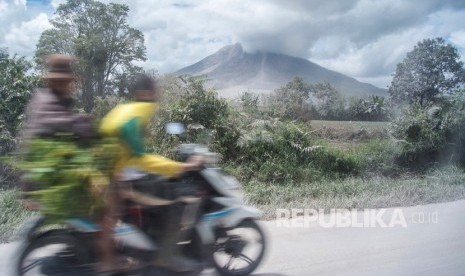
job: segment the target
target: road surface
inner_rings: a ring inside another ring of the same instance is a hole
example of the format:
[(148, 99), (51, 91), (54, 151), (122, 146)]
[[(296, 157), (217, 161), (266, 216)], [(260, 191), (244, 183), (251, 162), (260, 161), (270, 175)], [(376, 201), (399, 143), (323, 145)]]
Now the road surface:
[[(264, 261), (254, 275), (261, 276), (356, 275), (423, 275), (465, 275), (465, 200), (453, 202), (403, 208), (382, 209), (377, 211), (369, 210), (350, 215), (351, 221), (342, 213), (343, 220), (337, 220), (337, 214), (311, 217), (307, 223), (300, 217), (284, 221), (270, 221), (261, 223), (268, 237), (269, 243), (268, 251)], [(0, 246), (0, 275), (11, 275), (11, 257), (16, 245), (13, 243)], [(207, 276), (216, 274), (208, 271), (202, 274)], [(331, 224), (331, 218), (335, 218), (335, 222)]]

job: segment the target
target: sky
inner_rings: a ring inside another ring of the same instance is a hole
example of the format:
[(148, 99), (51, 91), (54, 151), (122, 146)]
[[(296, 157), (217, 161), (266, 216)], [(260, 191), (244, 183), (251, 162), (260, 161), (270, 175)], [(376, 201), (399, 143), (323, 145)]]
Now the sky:
[[(144, 32), (148, 60), (141, 65), (147, 69), (154, 69), (162, 73), (169, 73), (198, 61), (227, 45), (241, 43), (246, 52), (263, 51), (276, 52), (307, 59), (327, 68), (386, 89), (390, 83), (397, 64), (403, 60), (407, 52), (412, 50), (417, 42), (427, 38), (442, 37), (458, 49), (462, 60), (465, 61), (465, 0), (459, 0), (277, 0), (181, 0), (177, 1), (161, 0), (114, 0), (110, 2), (129, 5), (130, 10), (128, 22), (131, 26)], [(56, 7), (66, 0), (0, 0), (0, 47), (7, 47), (10, 53), (32, 57), (41, 32), (51, 27), (48, 20), (53, 17)]]

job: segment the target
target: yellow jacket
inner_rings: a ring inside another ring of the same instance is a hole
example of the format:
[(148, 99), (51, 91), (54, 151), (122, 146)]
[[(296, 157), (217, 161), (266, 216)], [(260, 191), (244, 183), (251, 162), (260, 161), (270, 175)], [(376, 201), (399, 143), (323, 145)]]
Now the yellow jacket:
[(125, 167), (137, 167), (142, 170), (147, 172), (159, 174), (168, 177), (173, 177), (179, 175), (182, 171), (182, 163), (173, 161), (158, 155), (152, 154), (148, 154), (145, 150), (143, 139), (143, 132), (150, 120), (158, 109), (158, 104), (151, 102), (130, 102), (128, 103), (120, 104), (113, 109), (102, 119), (100, 127), (100, 132), (103, 136), (112, 137), (118, 137), (120, 142), (121, 149), (116, 164), (115, 171), (118, 171)]

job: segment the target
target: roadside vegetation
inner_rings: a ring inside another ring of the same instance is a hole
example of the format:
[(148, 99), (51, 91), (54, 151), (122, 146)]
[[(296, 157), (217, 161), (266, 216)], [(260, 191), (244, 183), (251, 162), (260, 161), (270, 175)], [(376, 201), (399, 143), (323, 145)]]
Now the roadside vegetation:
[(20, 194), (17, 189), (0, 189), (0, 204), (1, 208), (0, 217), (0, 243), (9, 241), (13, 239), (20, 230), (21, 224), (29, 217), (33, 215), (33, 213), (27, 210), (22, 206), (18, 200)]
[[(158, 76), (164, 95), (159, 113), (149, 127), (150, 138), (147, 142), (148, 150), (174, 158), (172, 149), (182, 142), (204, 143), (223, 155), (222, 166), (243, 182), (248, 201), (264, 209), (268, 218), (273, 218), (276, 208), (371, 208), (412, 205), (446, 201), (465, 198), (465, 99), (464, 95), (465, 69), (456, 48), (439, 38), (420, 41), (398, 66), (389, 89), (389, 97), (374, 96), (361, 99), (345, 97), (328, 83), (309, 84), (297, 77), (270, 94), (259, 96), (252, 91), (242, 92), (237, 99), (227, 100), (220, 97), (214, 89), (207, 88), (205, 78), (189, 76)], [(145, 59), (145, 49), (140, 32), (127, 26), (125, 19), (128, 9), (125, 5), (103, 4), (93, 1), (70, 1), (57, 9), (59, 14), (72, 14), (82, 8), (92, 15), (96, 9), (114, 15), (114, 19), (121, 23), (121, 31), (127, 33), (135, 48), (122, 50), (127, 56), (122, 57), (121, 66), (103, 63), (90, 53), (103, 51), (95, 39), (86, 40), (86, 35), (93, 37), (105, 27), (80, 25), (82, 35), (79, 39), (65, 36), (71, 32), (58, 28), (43, 32), (37, 51), (37, 65), (0, 49), (0, 96), (0, 151), (2, 155), (15, 153), (20, 141), (20, 130), (24, 120), (25, 105), (30, 97), (32, 88), (38, 86), (41, 64), (40, 55), (55, 52), (74, 53), (81, 62), (78, 69), (82, 74), (77, 109), (93, 114), (96, 122), (115, 105), (128, 99), (127, 91), (133, 74), (143, 70), (130, 62)], [(0, 242), (10, 239), (16, 227), (30, 214), (17, 203), (19, 172), (6, 163), (0, 163)], [(172, 121), (183, 122), (188, 130), (182, 138), (165, 134), (164, 124)], [(54, 36), (71, 41), (64, 50), (56, 40), (45, 38)], [(110, 45), (104, 49), (118, 54), (118, 45)], [(79, 28), (70, 24), (68, 28)]]
[(465, 175), (462, 170), (455, 167), (445, 167), (437, 170), (433, 170), (423, 175), (411, 175), (407, 174), (397, 177), (374, 176), (370, 178), (350, 177), (341, 180), (327, 179), (312, 182), (277, 184), (272, 184), (256, 181), (246, 182), (245, 188), (249, 202), (258, 205), (265, 213), (265, 219), (272, 219), (276, 217), (276, 208), (288, 209), (292, 208), (305, 209), (323, 209), (328, 212), (332, 208), (356, 209), (373, 208), (382, 208), (419, 205), (457, 200), (465, 198)]

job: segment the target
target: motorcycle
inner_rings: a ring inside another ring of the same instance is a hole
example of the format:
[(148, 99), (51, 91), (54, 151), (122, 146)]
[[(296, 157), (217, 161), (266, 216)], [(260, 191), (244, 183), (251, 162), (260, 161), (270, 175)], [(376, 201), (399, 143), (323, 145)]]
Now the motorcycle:
[[(253, 207), (244, 205), (240, 184), (235, 178), (227, 174), (217, 166), (217, 155), (209, 151), (207, 147), (197, 144), (182, 144), (177, 151), (182, 161), (193, 155), (203, 155), (206, 161), (200, 170), (183, 175), (180, 179), (172, 180), (162, 179), (130, 168), (123, 176), (120, 183), (130, 190), (133, 197), (126, 198), (125, 207), (126, 212), (114, 230), (114, 238), (116, 242), (118, 253), (137, 265), (129, 271), (122, 271), (117, 275), (152, 275), (165, 272), (165, 275), (198, 275), (206, 268), (215, 268), (220, 275), (248, 275), (254, 271), (263, 259), (266, 247), (266, 242), (263, 231), (257, 222), (263, 212)], [(23, 230), (16, 274), (21, 275), (95, 275), (94, 267), (98, 259), (94, 245), (100, 228), (89, 220), (84, 218), (72, 218), (59, 228), (44, 226), (45, 218), (37, 217), (30, 220)], [(195, 200), (187, 197), (181, 200), (186, 207), (182, 215), (181, 222), (185, 229), (185, 239), (178, 243), (179, 249), (185, 255), (196, 261), (198, 269), (193, 272), (176, 274), (157, 267), (153, 265), (159, 251), (157, 244), (161, 237), (165, 202), (152, 197), (158, 184), (171, 182), (169, 181), (181, 181), (188, 194), (196, 194)], [(172, 134), (180, 132), (180, 125), (167, 125), (168, 132)]]

